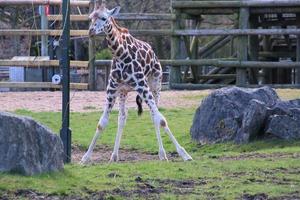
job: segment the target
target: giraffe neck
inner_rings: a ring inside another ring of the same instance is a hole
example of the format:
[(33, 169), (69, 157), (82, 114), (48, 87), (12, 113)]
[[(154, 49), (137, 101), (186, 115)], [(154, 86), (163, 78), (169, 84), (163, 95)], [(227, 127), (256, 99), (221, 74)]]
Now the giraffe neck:
[(109, 20), (107, 26), (105, 26), (104, 31), (106, 35), (106, 38), (108, 42), (108, 46), (111, 50), (114, 56), (119, 57), (118, 50), (120, 50), (120, 48), (122, 48), (126, 46), (126, 41), (122, 38), (125, 38), (125, 35), (128, 34), (128, 30), (117, 25), (115, 21), (111, 16), (108, 20)]

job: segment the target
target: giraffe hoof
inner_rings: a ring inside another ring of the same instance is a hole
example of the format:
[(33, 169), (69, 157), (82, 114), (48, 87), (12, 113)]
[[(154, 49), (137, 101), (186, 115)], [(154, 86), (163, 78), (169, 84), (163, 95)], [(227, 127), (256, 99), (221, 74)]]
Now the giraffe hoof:
[(180, 147), (177, 151), (180, 156), (181, 156), (184, 161), (192, 161), (193, 160), (191, 156), (187, 153), (185, 149), (181, 147), (181, 149)]
[(118, 162), (119, 160), (118, 154), (112, 154), (109, 162), (110, 163), (114, 162)]
[(159, 153), (159, 158), (160, 160), (164, 160), (168, 161), (168, 158), (167, 158), (165, 150), (160, 150)]
[(80, 162), (81, 165), (85, 165), (91, 161), (90, 158), (90, 156), (86, 154), (82, 157), (82, 158)]

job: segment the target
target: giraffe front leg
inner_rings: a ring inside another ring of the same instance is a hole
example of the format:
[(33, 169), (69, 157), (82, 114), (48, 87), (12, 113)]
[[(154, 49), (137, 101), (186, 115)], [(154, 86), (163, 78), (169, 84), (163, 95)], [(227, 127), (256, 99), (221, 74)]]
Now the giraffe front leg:
[(160, 160), (168, 160), (167, 158), (165, 149), (164, 149), (160, 131), (160, 123), (159, 116), (161, 115), (158, 110), (155, 103), (152, 93), (150, 92), (148, 86), (147, 88), (147, 84), (143, 89), (139, 88), (137, 90), (139, 94), (143, 99), (145, 102), (149, 107), (151, 112), (151, 116), (154, 124), (156, 135), (159, 147), (159, 151), (158, 153)]
[(117, 162), (119, 159), (119, 154), (118, 156), (119, 151), (120, 143), (123, 131), (123, 129), (126, 123), (127, 115), (128, 114), (125, 106), (127, 97), (127, 92), (125, 93), (120, 93), (119, 109), (118, 124), (118, 128), (116, 137), (115, 142), (114, 149), (110, 159), (110, 162)]
[(93, 151), (96, 145), (97, 140), (108, 124), (109, 122), (109, 115), (112, 109), (115, 102), (116, 96), (116, 91), (114, 90), (108, 90), (107, 93), (106, 102), (104, 110), (100, 119), (99, 120), (96, 130), (95, 134), (89, 146), (88, 150), (84, 155), (81, 160), (80, 164), (85, 164), (89, 162)]

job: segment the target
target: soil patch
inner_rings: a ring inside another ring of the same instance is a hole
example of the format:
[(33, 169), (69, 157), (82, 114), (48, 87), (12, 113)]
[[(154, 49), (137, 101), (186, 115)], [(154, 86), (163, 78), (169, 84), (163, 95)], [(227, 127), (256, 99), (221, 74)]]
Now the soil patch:
[(269, 197), (267, 194), (263, 193), (255, 194), (253, 195), (249, 194), (245, 194), (240, 198), (237, 199), (246, 200), (300, 200), (300, 193), (298, 192), (294, 192), (296, 193), (289, 193), (291, 194), (275, 197)]
[[(8, 192), (0, 195), (0, 199), (8, 200), (15, 199), (24, 199), (37, 200), (41, 199), (46, 200), (75, 200), (88, 199), (90, 200), (115, 199), (116, 196), (122, 197), (124, 199), (131, 199), (135, 198), (146, 199), (160, 199), (160, 193), (171, 193), (177, 195), (181, 195), (190, 194), (199, 195), (201, 194), (195, 191), (195, 187), (201, 185), (205, 185), (207, 181), (199, 180), (173, 180), (167, 179), (145, 180), (145, 181), (141, 178), (136, 178), (137, 185), (135, 189), (131, 190), (126, 190), (121, 188), (117, 188), (112, 190), (106, 190), (97, 192), (88, 190), (85, 191), (86, 195), (82, 196), (74, 195), (70, 195), (44, 194), (31, 190), (27, 190), (25, 189), (14, 192)], [(241, 196), (238, 200), (300, 200), (300, 193), (297, 192), (292, 193), (276, 197), (269, 197), (269, 195), (265, 193), (251, 194), (246, 193)], [(203, 193), (209, 197), (214, 198), (217, 193), (209, 192), (205, 192)]]
[(176, 180), (166, 179), (144, 180), (140, 177), (135, 178), (136, 186), (133, 190), (127, 190), (122, 188), (118, 188), (111, 190), (107, 190), (96, 192), (92, 191), (87, 188), (85, 190), (86, 196), (80, 196), (72, 195), (68, 196), (52, 194), (49, 195), (36, 192), (32, 190), (19, 190), (15, 192), (7, 193), (0, 196), (1, 199), (8, 199), (6, 200), (23, 198), (25, 199), (36, 200), (40, 199), (49, 200), (68, 200), (75, 199), (73, 200), (86, 199), (115, 199), (114, 196), (120, 196), (125, 199), (139, 198), (142, 199), (160, 199), (159, 194), (164, 193), (170, 193), (178, 195), (193, 194), (197, 195), (198, 193), (194, 192), (194, 188), (198, 185), (203, 185), (207, 183), (202, 180)]
[[(135, 162), (142, 161), (159, 160), (158, 153), (146, 152), (139, 151), (135, 150), (124, 149), (120, 148), (119, 153), (119, 162)], [(111, 154), (112, 154), (113, 148), (105, 146), (101, 146), (103, 147), (95, 148), (91, 157), (91, 161), (90, 164), (105, 163), (109, 162)], [(72, 162), (77, 163), (78, 163), (82, 160), (81, 159), (86, 152), (87, 151), (77, 147), (73, 147), (72, 150)], [(176, 152), (170, 152), (166, 154), (170, 162), (171, 161), (176, 161), (180, 159), (180, 158)]]
[(268, 159), (273, 160), (271, 159), (286, 158), (292, 158), (299, 159), (300, 157), (300, 153), (283, 153), (279, 152), (277, 153), (268, 154), (260, 153), (250, 153), (242, 154), (235, 156), (223, 156), (218, 158), (218, 160), (222, 161), (239, 160), (257, 159)]
[(253, 194), (255, 195), (248, 194), (244, 194), (241, 199), (244, 200), (266, 200), (268, 199), (268, 195), (264, 193), (259, 193), (261, 194)]
[(290, 194), (277, 197), (270, 198), (270, 200), (300, 200), (300, 192), (295, 192)]

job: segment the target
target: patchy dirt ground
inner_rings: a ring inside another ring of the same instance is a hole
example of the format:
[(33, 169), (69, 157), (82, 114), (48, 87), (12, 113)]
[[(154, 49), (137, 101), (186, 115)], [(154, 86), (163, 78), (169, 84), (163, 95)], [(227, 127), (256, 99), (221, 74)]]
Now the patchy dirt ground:
[[(145, 180), (140, 177), (136, 177), (135, 181), (136, 183), (136, 189), (132, 190), (124, 190), (120, 188), (112, 190), (106, 190), (97, 192), (89, 190), (87, 187), (86, 190), (89, 195), (84, 197), (75, 195), (67, 196), (50, 195), (39, 193), (35, 191), (25, 189), (17, 191), (13, 193), (12, 192), (1, 195), (0, 198), (6, 200), (16, 199), (45, 200), (80, 200), (85, 199), (94, 200), (115, 199), (114, 197), (115, 195), (120, 196), (124, 199), (160, 199), (160, 193), (170, 192), (169, 187), (172, 187), (172, 193), (176, 195), (180, 195), (189, 194), (200, 195), (194, 188), (207, 184), (207, 180), (202, 179), (192, 180), (177, 180), (165, 179), (149, 180)], [(240, 200), (300, 200), (300, 194), (297, 192), (281, 196), (273, 197), (269, 197), (267, 193), (249, 194), (245, 193), (240, 197), (235, 199)], [(209, 193), (207, 199), (219, 199), (213, 193)], [(153, 181), (157, 184), (153, 185)]]
[[(169, 193), (178, 197), (184, 197), (184, 195), (206, 196), (206, 199), (220, 199), (219, 186), (211, 184), (222, 180), (220, 177), (196, 177), (192, 179), (186, 179), (178, 180), (166, 178), (151, 179), (138, 175), (134, 179), (134, 188), (129, 190), (123, 187), (119, 187), (111, 190), (102, 190), (98, 191), (92, 190), (87, 187), (82, 188), (85, 194), (84, 196), (77, 194), (71, 194), (67, 195), (61, 194), (45, 194), (29, 189), (23, 189), (15, 191), (10, 191), (0, 194), (0, 199), (24, 199), (37, 200), (41, 199), (48, 200), (70, 200), (89, 199), (93, 200), (106, 199), (118, 199), (118, 197), (122, 197), (122, 199), (160, 199), (161, 195)], [(286, 175), (299, 174), (299, 168), (289, 168), (289, 169), (280, 167), (269, 170), (264, 170), (260, 171), (261, 176), (256, 176), (250, 172), (228, 172), (224, 173), (224, 177), (228, 177), (231, 179), (241, 179), (241, 177), (246, 177), (245, 184), (252, 183), (268, 183), (278, 185), (296, 185), (297, 180), (292, 178), (288, 178), (284, 176), (278, 178), (275, 174), (279, 172)], [(240, 200), (300, 200), (300, 192), (295, 192), (283, 195), (272, 197), (266, 193), (249, 194), (241, 191), (242, 194), (235, 199)], [(221, 161), (242, 159), (246, 160), (259, 158), (266, 159), (270, 157), (273, 158), (281, 158), (292, 157), (299, 158), (300, 154), (282, 153), (265, 154), (253, 153), (254, 154), (244, 153), (237, 157), (231, 157), (227, 156), (216, 158)], [(135, 150), (129, 150), (121, 149), (120, 152), (121, 162), (133, 162), (139, 160), (157, 160), (158, 158), (157, 154), (144, 152), (140, 152)], [(108, 162), (111, 151), (108, 147), (104, 147), (95, 149), (92, 159), (92, 164), (104, 162)], [(77, 147), (73, 147), (73, 162), (79, 162), (84, 151)], [(113, 170), (106, 175), (108, 178), (115, 179), (124, 176)], [(174, 152), (168, 155), (171, 161), (175, 161), (179, 158)], [(204, 192), (198, 188), (204, 188), (209, 186), (209, 190)], [(184, 170), (179, 167), (179, 171)]]
[(279, 152), (277, 153), (268, 154), (256, 153), (249, 153), (241, 154), (237, 156), (224, 156), (219, 158), (220, 161), (237, 160), (257, 159), (270, 159), (287, 158), (291, 158), (300, 159), (300, 153), (283, 153)]
[[(24, 109), (38, 112), (43, 111), (61, 111), (61, 98), (62, 93), (58, 91), (56, 92), (0, 92), (0, 111), (14, 111), (20, 109)], [(180, 108), (193, 107), (197, 106), (202, 98), (211, 92), (208, 90), (201, 91), (161, 91), (160, 107), (165, 108)], [(82, 112), (97, 111), (101, 110), (105, 102), (105, 92), (74, 91), (71, 91), (70, 97), (71, 99), (71, 111), (78, 112)], [(135, 93), (131, 92), (128, 98), (127, 104), (128, 108), (136, 108), (135, 98), (136, 98)], [(115, 109), (119, 108), (118, 107), (118, 103), (116, 103)], [(145, 104), (143, 108), (146, 108)]]
[[(119, 153), (119, 162), (133, 162), (151, 160), (159, 160), (158, 153), (140, 152), (142, 151), (132, 150), (128, 150), (120, 148)], [(109, 162), (111, 154), (113, 150), (112, 148), (108, 147), (100, 147), (102, 148), (97, 148), (94, 150), (92, 155), (90, 164), (94, 164), (106, 162)], [(76, 147), (72, 147), (72, 162), (77, 163), (79, 163), (81, 159), (85, 152), (86, 151)], [(177, 153), (175, 152), (168, 152), (167, 156), (170, 161), (174, 161), (180, 159)]]

